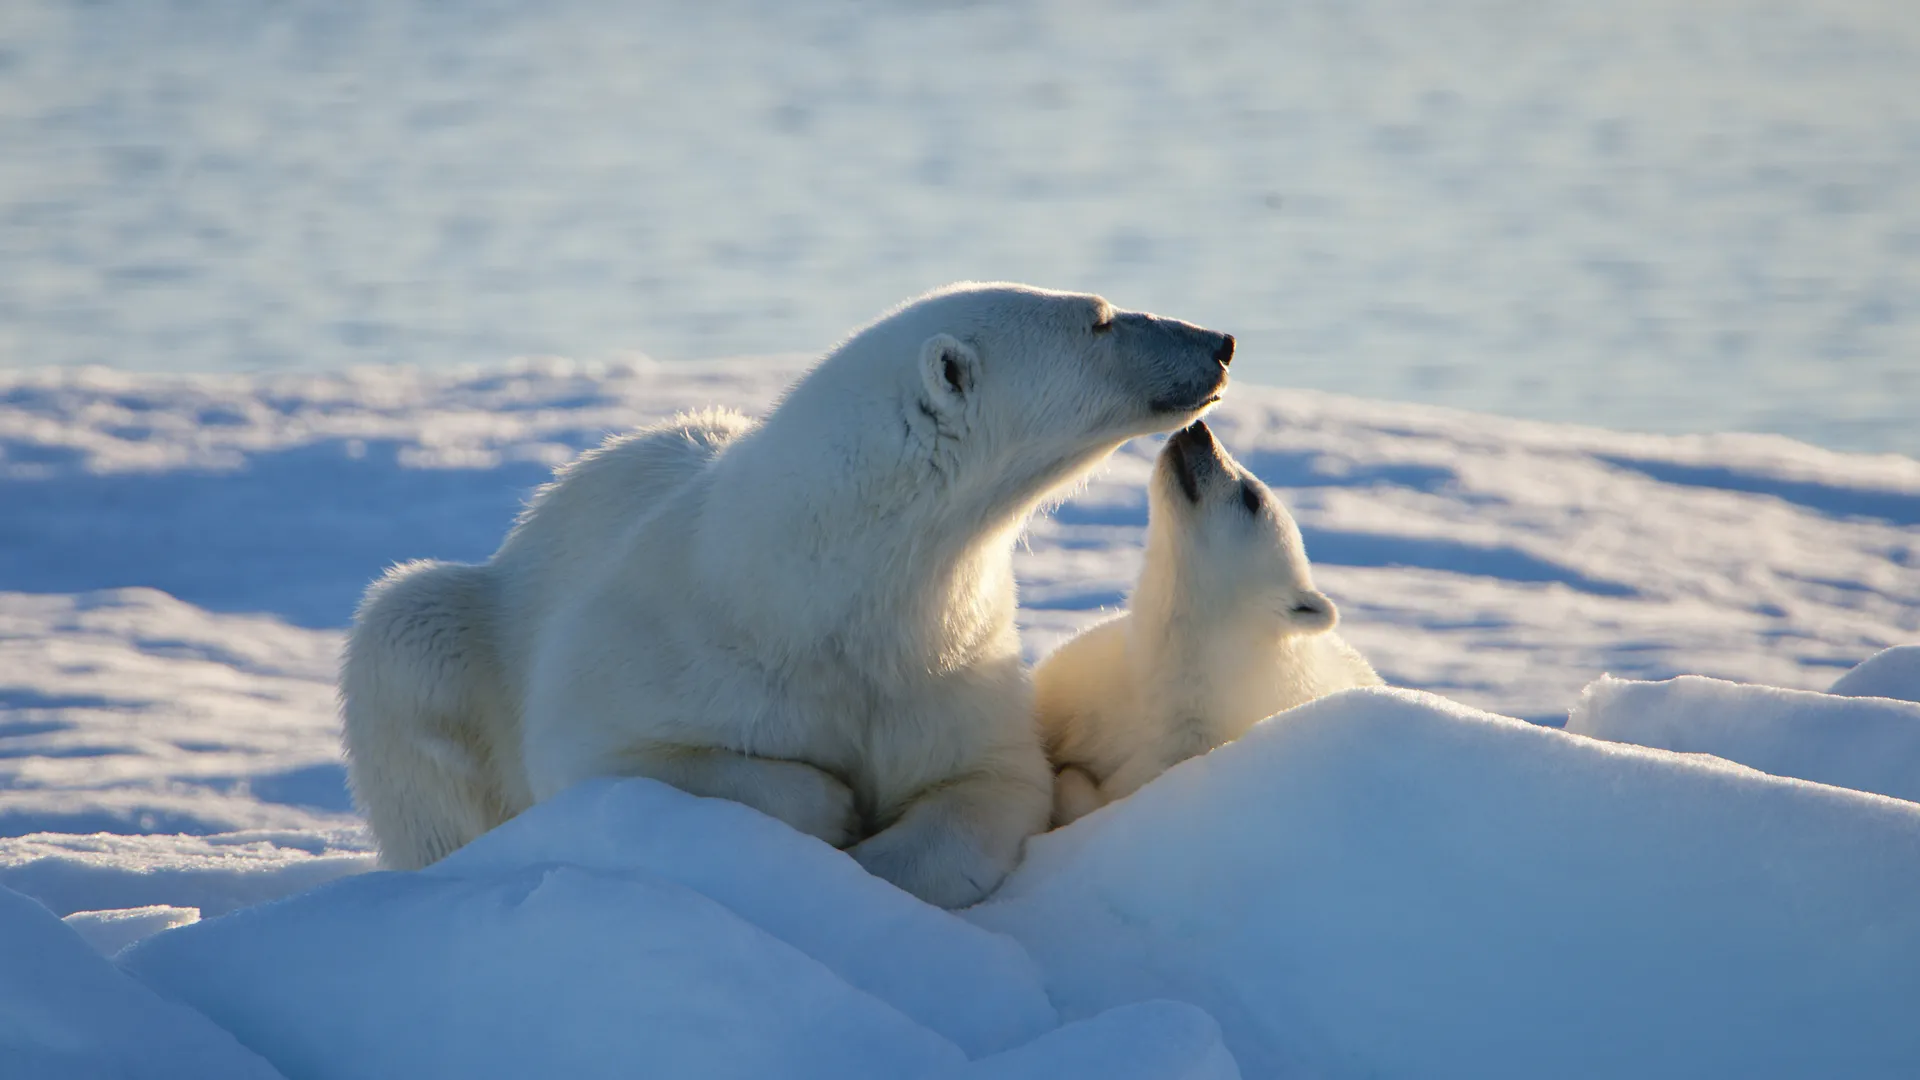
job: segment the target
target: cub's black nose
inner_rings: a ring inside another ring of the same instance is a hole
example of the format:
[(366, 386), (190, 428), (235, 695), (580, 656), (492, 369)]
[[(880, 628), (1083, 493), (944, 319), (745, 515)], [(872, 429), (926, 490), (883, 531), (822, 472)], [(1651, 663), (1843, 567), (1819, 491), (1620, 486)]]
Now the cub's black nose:
[(1196, 446), (1204, 447), (1209, 446), (1212, 440), (1210, 430), (1202, 420), (1195, 420), (1188, 426), (1179, 430), (1171, 436), (1169, 441), (1181, 444), (1183, 446)]
[(1223, 334), (1221, 343), (1213, 354), (1213, 359), (1223, 367), (1229, 366), (1233, 356), (1235, 345), (1235, 340), (1232, 335)]

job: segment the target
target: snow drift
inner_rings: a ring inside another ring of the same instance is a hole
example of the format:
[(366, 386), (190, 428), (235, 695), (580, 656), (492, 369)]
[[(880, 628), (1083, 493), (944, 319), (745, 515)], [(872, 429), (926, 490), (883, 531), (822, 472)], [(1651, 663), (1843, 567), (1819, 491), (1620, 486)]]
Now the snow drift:
[(129, 950), (121, 962), (146, 982), (200, 1009), (291, 1077), (326, 1078), (709, 1076), (924, 1076), (957, 1068), (966, 1060), (956, 1047), (705, 897), (658, 876), (547, 864), (477, 879), (382, 872), (342, 881), (290, 899), (155, 936)]
[(1860, 697), (1880, 697), (1920, 703), (1920, 645), (1905, 645), (1886, 649), (1870, 657), (1838, 679), (1829, 690), (1830, 694)]
[[(383, 1076), (658, 1073), (916, 1076), (1042, 1061), (1055, 1070), (1115, 1057), (1114, 1033), (1130, 1027), (1166, 1068), (1138, 1076), (1226, 1074), (1208, 1025), (1159, 1005), (1126, 1022), (1106, 1010), (1169, 998), (1210, 1014), (1246, 1076), (1886, 1075), (1920, 1069), (1920, 908), (1920, 805), (1780, 779), (1710, 759), (1611, 744), (1495, 716), (1413, 691), (1354, 691), (1278, 715), (1238, 742), (1176, 768), (1132, 798), (1033, 843), (1026, 863), (992, 901), (959, 917), (921, 905), (861, 872), (845, 855), (748, 810), (639, 780), (591, 783), (530, 812), (427, 872), (371, 874), (155, 936), (123, 955), (129, 971), (206, 1013), (291, 1076)], [(1093, 1028), (1054, 1028), (1054, 1009)]]
[(1596, 738), (1688, 753), (1707, 753), (1773, 774), (1920, 801), (1920, 703), (1877, 697), (1853, 697), (1726, 682), (1697, 676), (1683, 676), (1660, 682), (1641, 682), (1604, 677), (1589, 686), (1571, 710), (1566, 730)]
[(527, 866), (552, 863), (616, 872), (645, 871), (694, 889), (936, 1031), (976, 1056), (1016, 1045), (1058, 1024), (1030, 958), (1010, 940), (960, 922), (870, 875), (843, 854), (741, 804), (692, 796), (664, 784), (633, 780), (587, 782), (503, 825), (423, 871), (428, 875), (475, 879), (516, 872)]
[(1070, 1018), (1152, 996), (1184, 999), (1212, 1013), (1247, 1076), (1883, 1076), (1920, 1074), (1920, 906), (1920, 805), (1778, 779), (1714, 761), (1583, 739), (1407, 691), (1349, 691), (1274, 717), (1234, 744), (1179, 766), (1131, 798), (1032, 843), (1025, 865), (971, 920), (1019, 939), (1042, 965), (1053, 1002)]
[(122, 958), (131, 972), (206, 1012), (290, 1075), (304, 1077), (715, 1076), (1104, 1076), (1164, 1080), (1239, 1076), (1215, 1023), (1192, 1005), (1151, 1001), (1061, 1028), (1031, 960), (1015, 943), (920, 902), (865, 873), (845, 855), (740, 805), (694, 797), (649, 780), (588, 783), (534, 809), (424, 872), (369, 874), (153, 937)]
[[(152, 1022), (264, 1069), (204, 1022), (119, 977), (73, 931), (107, 951), (152, 933), (123, 958), (280, 1061), (360, 1077), (408, 1067), (545, 1074), (669, 1066), (733, 1038), (699, 1063), (787, 1073), (886, 1062), (933, 1075), (1199, 1077), (1246, 1075), (1916, 1074), (1915, 805), (1757, 773), (1734, 765), (1536, 730), (1430, 698), (1388, 694), (1323, 702), (1176, 771), (1127, 802), (1041, 841), (1005, 896), (963, 917), (925, 909), (860, 874), (844, 857), (740, 809), (633, 782), (586, 787), (420, 875), (378, 875), (343, 782), (332, 681), (342, 625), (366, 581), (401, 558), (484, 558), (546, 468), (615, 431), (694, 405), (764, 409), (795, 369), (772, 363), (585, 366), (541, 360), (479, 371), (240, 377), (0, 372), (0, 642), (0, 881), (75, 921), (0, 919), (0, 1077), (172, 1053)], [(1920, 695), (1920, 649), (1888, 650), (1835, 683), (1833, 672), (1920, 632), (1920, 462), (1826, 452), (1775, 438), (1637, 436), (1242, 385), (1209, 420), (1236, 455), (1288, 500), (1348, 633), (1394, 683), (1553, 723), (1601, 671), (1649, 681), (1688, 672), (1850, 696), (1874, 710)], [(1102, 616), (1135, 577), (1153, 443), (1141, 442), (1031, 532), (1017, 564), (1029, 656)], [(1773, 700), (1797, 761), (1864, 758), (1854, 725), (1814, 723), (1801, 698), (1731, 686), (1725, 700)], [(1878, 743), (1885, 775), (1920, 775), (1920, 759)], [(497, 1054), (427, 1045), (429, 1032), (467, 1035)], [(616, 1013), (593, 995), (617, 992), (652, 1012)]]
[(83, 1080), (132, 1077), (156, 1080), (272, 1080), (280, 1074), (202, 1016), (179, 1003), (162, 999), (97, 955), (79, 935), (34, 900), (0, 886), (0, 1075), (10, 1080)]

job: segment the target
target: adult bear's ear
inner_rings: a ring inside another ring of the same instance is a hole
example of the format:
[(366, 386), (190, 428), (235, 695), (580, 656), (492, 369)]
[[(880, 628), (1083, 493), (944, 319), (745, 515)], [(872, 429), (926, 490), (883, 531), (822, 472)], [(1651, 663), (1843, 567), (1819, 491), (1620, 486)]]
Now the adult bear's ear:
[(1285, 615), (1296, 631), (1304, 633), (1315, 633), (1331, 629), (1338, 623), (1338, 611), (1331, 599), (1317, 590), (1301, 590), (1294, 598), (1292, 605)]
[(971, 346), (950, 335), (942, 333), (929, 338), (923, 343), (920, 359), (921, 373), (930, 404), (938, 411), (949, 414), (959, 411), (973, 392), (979, 371), (979, 356)]

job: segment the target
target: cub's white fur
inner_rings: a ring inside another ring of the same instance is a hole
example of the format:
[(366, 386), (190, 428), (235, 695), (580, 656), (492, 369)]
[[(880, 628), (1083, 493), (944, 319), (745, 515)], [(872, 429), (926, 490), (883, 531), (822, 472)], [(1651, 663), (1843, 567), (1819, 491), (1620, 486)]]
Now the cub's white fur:
[(753, 806), (850, 852), (871, 871), (936, 904), (967, 905), (993, 890), (1049, 816), (1050, 774), (1032, 719), (1032, 694), (1015, 633), (1011, 544), (1035, 506), (1132, 436), (1189, 423), (1222, 391), (1233, 339), (1182, 322), (1115, 310), (1102, 298), (997, 284), (942, 289), (898, 308), (830, 352), (759, 425), (727, 411), (690, 415), (610, 442), (558, 472), (485, 566), (407, 564), (370, 588), (349, 641), (341, 688), (353, 787), (390, 866), (419, 867), (585, 777), (635, 774)]
[(1237, 738), (1260, 719), (1337, 690), (1382, 683), (1368, 661), (1331, 630), (1338, 618), (1334, 603), (1314, 588), (1298, 526), (1273, 494), (1222, 449), (1204, 423), (1198, 422), (1168, 439), (1149, 484), (1149, 530), (1144, 567), (1125, 614), (1090, 628), (1047, 657), (1035, 672), (1037, 713), (1056, 768), (1055, 825), (1064, 824), (1136, 790), (1174, 764)]

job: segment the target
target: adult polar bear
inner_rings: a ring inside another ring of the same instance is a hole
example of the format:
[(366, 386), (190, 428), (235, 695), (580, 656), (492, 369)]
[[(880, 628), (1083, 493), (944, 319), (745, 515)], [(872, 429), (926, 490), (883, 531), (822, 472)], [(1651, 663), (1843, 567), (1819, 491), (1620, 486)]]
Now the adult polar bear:
[(341, 685), (352, 785), (389, 865), (408, 869), (431, 862), (501, 821), (587, 777), (650, 776), (699, 795), (733, 798), (850, 851), (867, 869), (931, 903), (961, 907), (989, 893), (1017, 861), (1024, 838), (1047, 827), (1051, 786), (1013, 620), (1012, 543), (1033, 509), (1134, 435), (1184, 426), (1219, 398), (1233, 349), (1231, 336), (1143, 313), (1117, 311), (1100, 296), (971, 283), (936, 291), (898, 307), (830, 352), (759, 425), (725, 412), (698, 413), (612, 441), (566, 468), (537, 495), (491, 561), (479, 566), (416, 563), (396, 568), (370, 589), (349, 640)]

